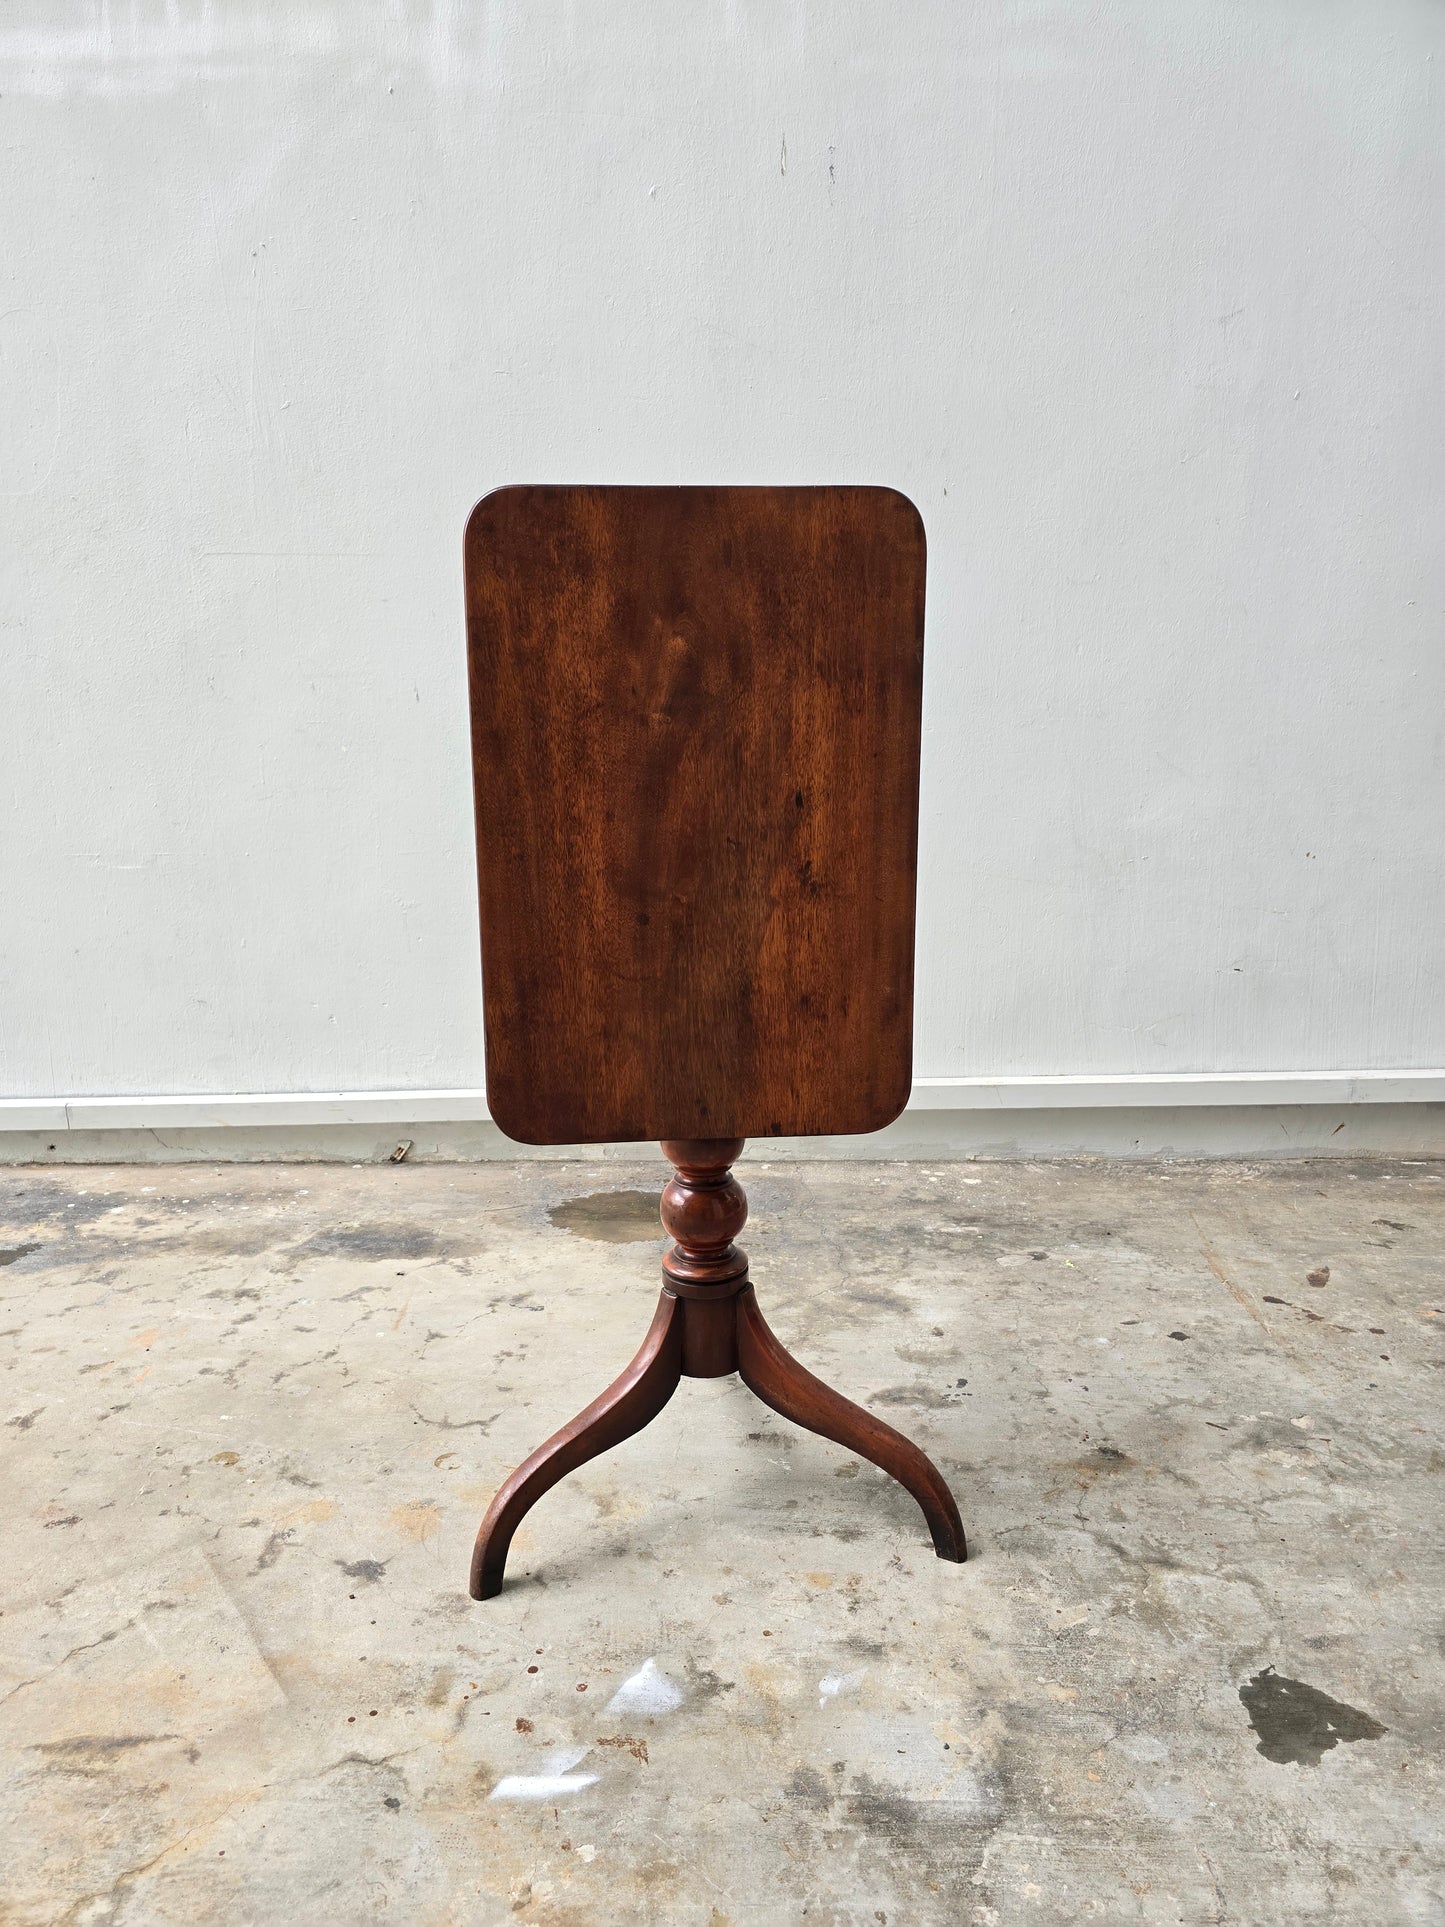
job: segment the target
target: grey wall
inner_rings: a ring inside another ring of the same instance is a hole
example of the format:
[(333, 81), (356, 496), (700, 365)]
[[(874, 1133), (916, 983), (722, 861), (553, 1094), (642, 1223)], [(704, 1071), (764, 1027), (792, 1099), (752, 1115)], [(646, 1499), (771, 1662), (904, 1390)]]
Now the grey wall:
[(887, 481), (919, 502), (931, 539), (917, 1070), (928, 1076), (1445, 1066), (1441, 891), (1442, 89), (1445, 13), (1433, 0), (843, 3), (340, 5), (10, 3), (0, 26), (0, 499), (5, 915), (0, 937), (0, 1092), (13, 1096), (476, 1086), (482, 1081), (458, 564), (463, 519), (478, 494), (511, 479)]

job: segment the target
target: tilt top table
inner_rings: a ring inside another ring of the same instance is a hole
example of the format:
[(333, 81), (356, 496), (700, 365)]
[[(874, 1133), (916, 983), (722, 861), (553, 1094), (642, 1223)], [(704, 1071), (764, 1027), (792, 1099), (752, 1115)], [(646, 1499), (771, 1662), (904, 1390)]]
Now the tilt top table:
[(959, 1512), (942, 1475), (912, 1442), (805, 1371), (767, 1328), (735, 1240), (748, 1209), (732, 1167), (747, 1138), (871, 1132), (895, 1119), (909, 1098), (925, 561), (922, 521), (906, 497), (881, 487), (516, 486), (485, 496), (467, 522), (465, 568), (489, 1111), (505, 1134), (530, 1145), (658, 1140), (676, 1172), (661, 1195), (663, 1295), (640, 1351), (618, 1380), (511, 1474), (488, 1510), (475, 1545), (470, 1592), (480, 1600), (500, 1591), (509, 1544), (522, 1516), (562, 1476), (644, 1427), (686, 1376), (739, 1375), (774, 1411), (880, 1465), (919, 1501), (940, 1558), (966, 1558)]

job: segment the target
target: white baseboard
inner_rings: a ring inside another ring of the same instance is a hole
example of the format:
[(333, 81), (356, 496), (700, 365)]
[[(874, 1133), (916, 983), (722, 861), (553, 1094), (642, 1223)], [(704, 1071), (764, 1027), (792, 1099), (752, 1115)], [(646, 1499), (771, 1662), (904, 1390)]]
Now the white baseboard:
[(1445, 1069), (1415, 1070), (1284, 1071), (1015, 1076), (1008, 1078), (919, 1078), (915, 1080), (908, 1110), (1084, 1109), (1325, 1104), (1369, 1104), (1440, 1101), (1445, 1098)]
[(53, 1131), (92, 1131), (108, 1129), (181, 1129), (304, 1125), (486, 1122), (489, 1118), (484, 1092), (472, 1089), (333, 1092), (197, 1094), (0, 1099), (0, 1130)]
[[(1445, 1069), (1021, 1076), (1002, 1078), (918, 1078), (914, 1084), (908, 1113), (1088, 1110), (1217, 1107), (1437, 1103), (1445, 1101)], [(479, 1089), (0, 1098), (0, 1131), (49, 1132), (339, 1125), (472, 1124), (489, 1120), (484, 1091)]]

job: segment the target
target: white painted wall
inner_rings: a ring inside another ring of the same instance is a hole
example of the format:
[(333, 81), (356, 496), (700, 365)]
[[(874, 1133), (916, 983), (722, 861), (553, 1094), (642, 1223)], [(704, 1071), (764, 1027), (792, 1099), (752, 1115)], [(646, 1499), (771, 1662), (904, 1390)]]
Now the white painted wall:
[(463, 670), (460, 533), (474, 498), (504, 480), (887, 481), (920, 503), (931, 545), (917, 1071), (926, 1077), (1445, 1066), (1441, 605), (1445, 11), (1433, 0), (902, 0), (626, 0), (626, 5), (256, 0), (11, 0), (0, 19), (0, 613), (4, 642), (0, 1093), (25, 1096), (476, 1087), (482, 1079)]

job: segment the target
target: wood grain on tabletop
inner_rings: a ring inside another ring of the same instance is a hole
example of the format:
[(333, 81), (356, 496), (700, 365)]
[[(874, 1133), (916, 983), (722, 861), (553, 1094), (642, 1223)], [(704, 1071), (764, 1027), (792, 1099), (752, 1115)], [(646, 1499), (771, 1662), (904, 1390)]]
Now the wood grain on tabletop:
[(853, 1133), (882, 1128), (909, 1097), (925, 561), (922, 521), (905, 496), (883, 488), (515, 486), (484, 497), (467, 524), (465, 558), (489, 1107), (502, 1130), (528, 1143)]

